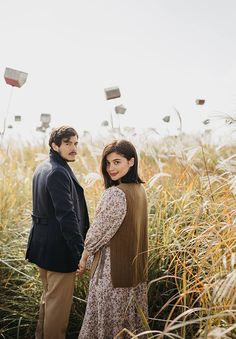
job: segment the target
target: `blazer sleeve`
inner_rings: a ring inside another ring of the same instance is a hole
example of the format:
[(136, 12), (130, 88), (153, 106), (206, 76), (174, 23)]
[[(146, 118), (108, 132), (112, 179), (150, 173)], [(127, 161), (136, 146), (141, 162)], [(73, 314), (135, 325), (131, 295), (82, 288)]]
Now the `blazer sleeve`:
[(72, 199), (71, 190), (71, 180), (67, 173), (63, 170), (57, 169), (50, 173), (47, 179), (47, 188), (52, 200), (53, 205), (55, 210), (55, 214), (56, 218), (60, 224), (61, 231), (64, 238), (71, 252), (72, 257), (75, 264), (79, 262), (81, 255), (83, 251), (83, 238), (79, 229), (79, 221), (75, 212), (74, 203)]

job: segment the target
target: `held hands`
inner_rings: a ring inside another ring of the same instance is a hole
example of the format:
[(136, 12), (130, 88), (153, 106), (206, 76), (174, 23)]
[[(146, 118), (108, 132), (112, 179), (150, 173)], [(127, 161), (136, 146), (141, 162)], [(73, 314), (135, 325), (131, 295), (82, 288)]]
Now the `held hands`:
[(78, 268), (76, 272), (77, 277), (78, 276), (82, 276), (84, 273), (86, 269), (86, 260), (82, 258), (81, 259), (79, 263)]
[(78, 268), (76, 272), (77, 277), (78, 276), (82, 276), (86, 270), (86, 265), (89, 254), (87, 250), (85, 249), (84, 249), (81, 259), (79, 263)]

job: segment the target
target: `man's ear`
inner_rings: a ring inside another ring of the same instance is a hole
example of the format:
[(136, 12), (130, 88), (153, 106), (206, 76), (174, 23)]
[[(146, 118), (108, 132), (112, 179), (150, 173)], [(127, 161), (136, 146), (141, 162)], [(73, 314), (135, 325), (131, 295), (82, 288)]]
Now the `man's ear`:
[(57, 146), (53, 141), (52, 146), (53, 150), (57, 152), (58, 152), (59, 148), (59, 146)]
[(134, 158), (132, 157), (129, 161), (129, 165), (131, 168), (134, 164)]

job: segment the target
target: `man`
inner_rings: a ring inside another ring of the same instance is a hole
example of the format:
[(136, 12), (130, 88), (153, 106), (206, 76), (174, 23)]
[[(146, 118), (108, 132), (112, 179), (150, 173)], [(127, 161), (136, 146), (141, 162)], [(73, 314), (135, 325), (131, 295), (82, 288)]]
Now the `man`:
[(29, 238), (26, 259), (35, 264), (39, 267), (39, 271), (43, 286), (43, 293), (40, 306), (39, 318), (37, 326), (35, 339), (64, 339), (69, 318), (73, 295), (75, 278), (75, 274), (83, 249), (83, 244), (85, 236), (89, 226), (89, 222), (87, 209), (83, 191), (68, 163), (74, 161), (77, 153), (78, 139), (78, 133), (71, 127), (63, 126), (52, 131), (49, 141), (50, 150), (49, 159), (38, 166), (35, 171), (33, 177), (33, 211), (32, 215), (33, 223)]

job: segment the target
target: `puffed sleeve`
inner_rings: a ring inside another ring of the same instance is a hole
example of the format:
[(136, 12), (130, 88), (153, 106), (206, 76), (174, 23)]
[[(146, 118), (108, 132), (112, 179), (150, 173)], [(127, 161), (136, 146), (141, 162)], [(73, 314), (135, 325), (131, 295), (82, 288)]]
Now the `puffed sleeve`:
[(105, 190), (98, 205), (95, 215), (94, 220), (87, 233), (85, 241), (85, 246), (89, 253), (91, 255), (95, 253), (110, 241), (117, 231), (121, 225), (124, 219), (126, 212), (127, 207), (125, 193), (120, 189), (114, 186)]

